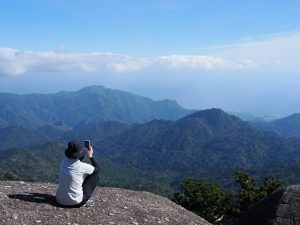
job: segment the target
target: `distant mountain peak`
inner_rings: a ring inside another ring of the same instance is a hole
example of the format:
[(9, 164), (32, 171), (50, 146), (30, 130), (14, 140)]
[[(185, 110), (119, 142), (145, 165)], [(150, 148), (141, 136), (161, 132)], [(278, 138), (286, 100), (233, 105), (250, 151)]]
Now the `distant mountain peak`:
[(175, 120), (184, 117), (194, 111), (185, 109), (173, 100), (164, 100), (156, 101), (149, 98), (137, 95), (124, 91), (111, 89), (98, 85), (93, 85), (81, 89), (77, 91), (67, 92), (59, 92), (55, 94), (33, 94), (16, 96), (8, 94), (0, 94), (0, 123), (0, 127), (13, 126), (20, 126), (24, 127), (37, 128), (46, 124), (54, 124), (58, 121), (62, 121), (65, 125), (73, 128), (84, 125), (88, 123), (95, 123), (106, 121), (117, 121), (129, 124), (147, 122), (156, 119)]
[(100, 85), (90, 85), (92, 86), (88, 86), (80, 89), (76, 92), (93, 92), (98, 91), (102, 90), (100, 91), (107, 90), (113, 90)]
[(216, 115), (227, 114), (226, 112), (219, 108), (210, 108), (212, 109), (207, 109), (198, 111), (188, 116), (193, 117), (195, 117), (207, 115), (212, 114)]
[(248, 124), (237, 117), (229, 114), (222, 110), (223, 109), (215, 108), (211, 108), (213, 109), (209, 109), (195, 112), (179, 120), (191, 120), (189, 119), (197, 120), (204, 126), (209, 129), (212, 133), (216, 134), (224, 132), (234, 131), (235, 129), (248, 128), (249, 128)]
[(240, 119), (227, 113), (221, 109), (217, 108), (211, 108), (213, 109), (209, 109), (198, 111), (187, 116), (187, 117), (192, 118), (200, 118), (205, 119), (211, 122), (212, 123), (218, 123), (222, 120), (239, 120), (240, 122)]

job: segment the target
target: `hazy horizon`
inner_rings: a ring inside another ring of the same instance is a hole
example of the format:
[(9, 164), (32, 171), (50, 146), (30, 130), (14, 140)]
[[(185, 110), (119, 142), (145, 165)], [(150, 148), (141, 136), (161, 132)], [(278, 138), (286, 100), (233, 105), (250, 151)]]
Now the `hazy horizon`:
[(117, 89), (157, 100), (173, 99), (185, 108), (194, 109), (220, 108), (226, 111), (237, 112), (289, 115), (300, 111), (300, 57), (300, 17), (299, 12), (300, 4), (297, 0), (277, 1), (268, 0), (264, 1), (255, 0), (247, 2), (238, 0), (222, 1), (205, 1), (154, 0), (150, 2), (133, 0), (127, 1), (116, 0), (112, 1), (100, 0), (82, 1), (59, 0), (25, 1), (5, 0), (0, 3), (1, 10), (0, 75), (0, 92), (23, 94), (28, 93), (53, 93), (61, 91), (75, 91), (87, 86), (100, 85), (113, 89)]

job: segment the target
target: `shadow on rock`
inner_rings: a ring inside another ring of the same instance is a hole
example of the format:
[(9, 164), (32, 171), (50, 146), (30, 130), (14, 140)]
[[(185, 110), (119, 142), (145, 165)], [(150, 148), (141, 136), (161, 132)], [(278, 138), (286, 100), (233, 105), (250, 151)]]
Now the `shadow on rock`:
[(30, 202), (41, 203), (47, 204), (58, 207), (63, 207), (57, 203), (55, 196), (49, 194), (33, 193), (27, 193), (25, 194), (12, 194), (7, 196), (11, 199), (18, 199), (24, 201)]
[(271, 194), (257, 203), (256, 205), (248, 210), (234, 225), (251, 225), (255, 224), (256, 225), (274, 225), (272, 224), (284, 225), (288, 224), (290, 225), (294, 225), (294, 223), (290, 223), (290, 220), (288, 223), (284, 223), (280, 220), (288, 220), (291, 214), (290, 207), (290, 196), (286, 192), (286, 190), (281, 190)]

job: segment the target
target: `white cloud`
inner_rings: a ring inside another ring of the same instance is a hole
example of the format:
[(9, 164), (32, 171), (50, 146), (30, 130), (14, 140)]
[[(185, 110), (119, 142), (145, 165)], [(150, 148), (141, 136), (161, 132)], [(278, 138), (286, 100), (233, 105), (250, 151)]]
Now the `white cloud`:
[(11, 48), (0, 48), (0, 76), (11, 75), (19, 75), (32, 72), (78, 72), (91, 73), (111, 71), (118, 73), (134, 72), (151, 67), (165, 68), (171, 70), (186, 69), (211, 71), (212, 70), (246, 70), (252, 68), (270, 68), (299, 71), (300, 69), (300, 32), (296, 32), (277, 35), (264, 36), (263, 38), (254, 38), (241, 41), (234, 44), (214, 47), (212, 47), (209, 54), (189, 55), (171, 55), (152, 57), (135, 57), (123, 54), (101, 53), (71, 53), (67, 52), (67, 46), (62, 44), (57, 51), (51, 52), (40, 52), (24, 51)]
[(118, 73), (137, 71), (150, 66), (162, 66), (170, 69), (187, 68), (202, 70), (225, 69), (242, 69), (256, 66), (255, 63), (250, 60), (238, 60), (234, 61), (219, 57), (190, 55), (173, 55), (149, 58), (141, 57), (134, 57), (120, 54), (104, 53), (82, 53), (54, 52), (39, 52), (23, 51), (10, 48), (0, 48), (0, 75), (20, 75), (29, 72), (68, 72), (77, 71), (89, 73), (93, 73), (101, 71), (111, 70)]
[(151, 64), (151, 61), (144, 58), (137, 58), (119, 54), (103, 53), (76, 53), (54, 52), (38, 52), (24, 51), (8, 48), (0, 48), (0, 75), (20, 75), (29, 72), (67, 72), (78, 71), (92, 73), (99, 71), (104, 71), (108, 69), (113, 70), (116, 72), (125, 72), (138, 70)]
[(207, 70), (218, 69), (242, 69), (254, 67), (256, 66), (256, 64), (250, 60), (244, 60), (234, 61), (219, 57), (206, 56), (188, 55), (172, 55), (170, 56), (166, 56), (160, 57), (163, 62), (170, 68), (182, 68), (203, 69)]
[(141, 58), (137, 59), (129, 59), (125, 62), (120, 61), (120, 62), (115, 63), (111, 63), (107, 66), (113, 68), (115, 71), (120, 73), (130, 71), (137, 71), (143, 68), (152, 64), (152, 61), (148, 59), (144, 58)]

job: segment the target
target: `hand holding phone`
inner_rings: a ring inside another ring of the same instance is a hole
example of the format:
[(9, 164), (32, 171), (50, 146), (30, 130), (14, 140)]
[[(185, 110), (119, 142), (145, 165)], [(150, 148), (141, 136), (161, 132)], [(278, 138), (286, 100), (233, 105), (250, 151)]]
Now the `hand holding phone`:
[(93, 149), (91, 145), (90, 144), (90, 140), (85, 140), (84, 143), (84, 145), (87, 149), (87, 153), (89, 158), (93, 157)]
[(84, 140), (84, 145), (88, 150), (90, 147), (90, 140)]

